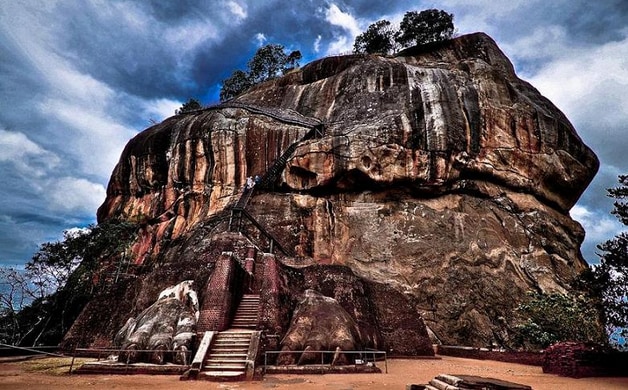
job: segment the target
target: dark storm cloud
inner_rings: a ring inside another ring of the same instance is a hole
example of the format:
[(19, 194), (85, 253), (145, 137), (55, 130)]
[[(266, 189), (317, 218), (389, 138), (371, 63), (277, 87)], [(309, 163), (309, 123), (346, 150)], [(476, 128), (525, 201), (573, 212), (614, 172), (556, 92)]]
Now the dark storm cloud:
[(96, 208), (104, 199), (104, 187), (126, 141), (149, 124), (172, 114), (182, 102), (193, 96), (206, 104), (216, 102), (221, 82), (235, 69), (243, 69), (261, 43), (278, 43), (303, 53), (302, 64), (319, 57), (351, 50), (355, 35), (380, 18), (398, 22), (406, 11), (439, 8), (452, 13), (459, 33), (484, 31), (493, 37), (515, 65), (520, 77), (531, 82), (567, 114), (586, 143), (594, 149), (602, 163), (600, 172), (571, 214), (584, 224), (588, 233), (583, 249), (588, 260), (593, 260), (595, 244), (612, 236), (620, 228), (609, 214), (613, 202), (605, 196), (605, 189), (615, 185), (617, 173), (628, 172), (624, 156), (628, 146), (624, 131), (628, 120), (628, 100), (624, 96), (628, 78), (624, 57), (628, 59), (628, 1), (512, 0), (504, 3), (491, 0), (394, 1), (356, 0), (304, 0), (300, 2), (243, 0), (209, 1), (71, 1), (44, 2), (40, 1), (5, 2), (0, 9), (0, 128), (0, 174), (4, 181), (0, 189), (0, 263), (22, 262), (29, 259), (39, 243), (60, 238), (64, 229), (93, 223)]

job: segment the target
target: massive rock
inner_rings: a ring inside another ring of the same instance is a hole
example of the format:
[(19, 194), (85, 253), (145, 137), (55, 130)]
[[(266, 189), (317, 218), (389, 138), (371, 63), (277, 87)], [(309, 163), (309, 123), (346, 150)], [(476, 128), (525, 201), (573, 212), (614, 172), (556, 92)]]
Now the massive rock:
[[(528, 290), (571, 293), (570, 283), (586, 266), (579, 249), (585, 232), (567, 214), (598, 170), (598, 159), (580, 139), (564, 114), (527, 82), (517, 78), (511, 63), (488, 36), (478, 33), (441, 43), (409, 49), (395, 58), (361, 55), (322, 58), (277, 80), (262, 83), (228, 104), (174, 116), (142, 132), (128, 143), (110, 179), (106, 200), (97, 213), (99, 221), (117, 217), (141, 222), (142, 231), (133, 248), (135, 264), (148, 275), (168, 269), (172, 278), (188, 278), (195, 272), (180, 265), (193, 264), (206, 279), (219, 248), (232, 251), (228, 243), (215, 244), (210, 238), (228, 228), (228, 210), (237, 202), (247, 176), (263, 175), (291, 144), (296, 146), (276, 180), (263, 191), (255, 191), (246, 210), (285, 250), (277, 257), (284, 266), (343, 265), (363, 281), (384, 284), (413, 301), (436, 340), (447, 344), (486, 345), (491, 342), (508, 344), (510, 331), (517, 320), (514, 309)], [(249, 223), (242, 230), (258, 247), (268, 246), (265, 236)], [(132, 299), (155, 287), (137, 283), (125, 293)], [(317, 126), (325, 131), (317, 136), (307, 136)]]

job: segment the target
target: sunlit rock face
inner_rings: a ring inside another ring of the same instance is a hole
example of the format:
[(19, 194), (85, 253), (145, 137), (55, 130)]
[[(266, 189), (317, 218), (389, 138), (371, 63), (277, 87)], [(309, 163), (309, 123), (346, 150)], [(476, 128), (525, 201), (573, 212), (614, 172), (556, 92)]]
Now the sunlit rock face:
[[(176, 262), (177, 245), (189, 247), (207, 221), (224, 214), (237, 201), (247, 176), (262, 175), (289, 145), (299, 141), (310, 129), (309, 124), (323, 122), (326, 134), (299, 143), (271, 191), (257, 191), (246, 209), (296, 255), (279, 257), (283, 264), (297, 266), (335, 264), (347, 266), (361, 279), (387, 284), (416, 301), (426, 323), (440, 343), (483, 346), (492, 341), (507, 343), (515, 319), (513, 310), (529, 290), (571, 292), (570, 281), (586, 267), (579, 250), (585, 232), (567, 214), (596, 173), (599, 162), (562, 113), (529, 84), (516, 77), (511, 63), (487, 35), (472, 34), (439, 44), (408, 50), (395, 57), (361, 56), (325, 57), (279, 79), (259, 85), (235, 100), (257, 108), (219, 107), (178, 115), (148, 129), (130, 141), (112, 175), (106, 200), (98, 212), (99, 221), (117, 217), (141, 222), (142, 232), (134, 247), (135, 263), (149, 266), (155, 262)], [(225, 223), (206, 233), (211, 234), (227, 229)]]

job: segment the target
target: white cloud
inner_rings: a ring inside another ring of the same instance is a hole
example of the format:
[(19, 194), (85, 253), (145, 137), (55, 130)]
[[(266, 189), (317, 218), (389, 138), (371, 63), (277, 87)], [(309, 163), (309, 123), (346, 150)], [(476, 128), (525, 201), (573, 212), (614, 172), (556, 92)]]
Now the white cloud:
[(330, 24), (341, 27), (354, 36), (360, 35), (361, 30), (357, 21), (351, 14), (343, 12), (337, 5), (332, 3), (326, 12), (326, 19)]
[[(195, 20), (182, 25), (177, 25), (164, 27), (163, 36), (167, 43), (172, 47), (174, 52), (178, 54), (179, 61), (186, 59), (188, 54), (196, 49), (206, 41), (220, 38), (220, 34), (216, 27), (212, 24), (210, 20)], [(179, 64), (184, 68), (187, 67), (183, 64)]]
[(55, 154), (43, 148), (31, 140), (24, 134), (20, 132), (13, 132), (0, 129), (0, 162), (6, 162), (12, 164), (21, 174), (38, 177), (45, 175), (47, 171), (53, 169), (59, 165), (60, 161), (59, 157)]
[(591, 211), (584, 206), (576, 205), (571, 209), (570, 213), (571, 217), (580, 223), (584, 228), (586, 232), (585, 241), (594, 245), (600, 243), (609, 239), (621, 232), (624, 226), (607, 213), (601, 215)]
[[(618, 120), (623, 120), (628, 114), (628, 95), (624, 94), (628, 87), (628, 36), (621, 41), (612, 42), (593, 48), (569, 49), (566, 44), (558, 46), (549, 54), (554, 58), (528, 79), (536, 87), (551, 100), (560, 103), (561, 107), (569, 117), (578, 119), (585, 115), (593, 114), (586, 108), (596, 101), (601, 101), (607, 104), (603, 115), (607, 120), (609, 115)], [(596, 111), (594, 116), (598, 117), (600, 113)]]
[(262, 33), (258, 33), (255, 35), (255, 39), (256, 41), (258, 46), (263, 46), (267, 40), (266, 36)]
[[(82, 164), (79, 168), (85, 173), (96, 174), (103, 178), (108, 178), (116, 163), (124, 146), (135, 131), (101, 110), (90, 110), (75, 102), (51, 98), (41, 103), (41, 111), (57, 121), (67, 128), (64, 137), (66, 141), (66, 152), (77, 157)], [(102, 102), (103, 106), (109, 102)]]
[(98, 207), (102, 204), (106, 196), (106, 190), (102, 184), (94, 183), (82, 178), (70, 177), (61, 177), (63, 178), (48, 181), (46, 184), (47, 190), (47, 198), (50, 202), (50, 206), (56, 210), (78, 212), (93, 215)]
[(228, 1), (227, 5), (229, 9), (237, 18), (241, 19), (245, 19), (247, 16), (247, 11), (238, 3), (234, 1)]
[(340, 27), (344, 30), (344, 35), (337, 35), (334, 40), (328, 45), (327, 54), (338, 54), (351, 52), (355, 38), (358, 35), (362, 32), (356, 19), (350, 14), (342, 11), (337, 5), (332, 3), (326, 11), (325, 16), (325, 20), (332, 25)]
[(159, 122), (169, 117), (174, 115), (176, 110), (180, 108), (184, 103), (169, 99), (163, 98), (147, 101), (142, 101), (141, 103), (143, 107), (144, 115), (150, 121), (154, 121)]
[(320, 35), (318, 35), (314, 43), (313, 48), (314, 52), (317, 53), (320, 51), (320, 45), (322, 38), (322, 36)]

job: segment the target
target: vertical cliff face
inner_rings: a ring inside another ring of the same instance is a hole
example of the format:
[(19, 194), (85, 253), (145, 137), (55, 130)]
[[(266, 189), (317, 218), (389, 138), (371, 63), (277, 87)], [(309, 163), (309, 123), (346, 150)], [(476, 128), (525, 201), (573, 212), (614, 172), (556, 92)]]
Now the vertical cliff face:
[[(137, 135), (127, 146), (109, 182), (107, 199), (98, 212), (99, 221), (115, 217), (140, 221), (143, 230), (134, 248), (135, 262), (149, 267), (156, 262), (175, 264), (183, 251), (189, 255), (201, 238), (226, 230), (228, 212), (240, 195), (247, 176), (262, 175), (291, 144), (296, 146), (271, 188), (254, 194), (246, 210), (287, 248), (290, 254), (279, 258), (285, 265), (297, 267), (331, 264), (345, 265), (363, 280), (389, 285), (409, 299), (439, 340), (448, 344), (485, 345), (492, 340), (508, 342), (509, 330), (516, 320), (513, 310), (528, 290), (571, 292), (570, 281), (586, 267), (579, 250), (585, 232), (567, 214), (596, 173), (599, 163), (563, 114), (534, 88), (516, 77), (512, 65), (490, 38), (483, 34), (475, 34), (438, 44), (409, 50), (394, 58), (362, 55), (324, 58), (282, 78), (256, 86), (230, 104), (175, 116)], [(324, 124), (324, 134), (302, 140), (318, 123)], [(204, 247), (200, 245), (193, 251), (201, 257)], [(248, 236), (265, 241), (244, 227)]]

